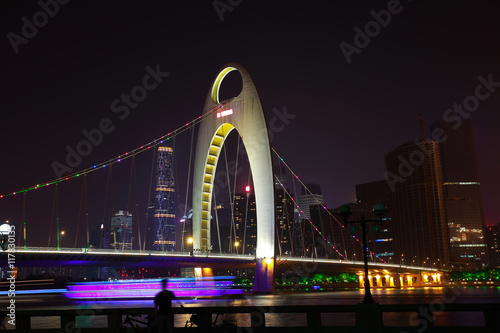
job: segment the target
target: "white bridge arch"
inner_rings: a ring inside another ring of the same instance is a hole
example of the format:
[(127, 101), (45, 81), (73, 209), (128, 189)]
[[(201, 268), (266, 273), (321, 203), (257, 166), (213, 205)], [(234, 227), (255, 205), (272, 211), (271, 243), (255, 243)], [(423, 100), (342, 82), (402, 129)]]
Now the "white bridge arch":
[(194, 165), (193, 196), (193, 248), (207, 250), (210, 246), (210, 216), (215, 173), (220, 153), (227, 135), (233, 130), (237, 131), (241, 138), (246, 150), (252, 173), (257, 215), (257, 240), (256, 251), (257, 263), (255, 271), (254, 292), (261, 293), (272, 292), (274, 283), (275, 239), (275, 218), (274, 187), (271, 150), (266, 122), (261, 103), (255, 86), (248, 72), (240, 64), (232, 63), (223, 67), (213, 82), (205, 103), (203, 114), (209, 112), (221, 104), (219, 100), (219, 88), (225, 76), (230, 72), (235, 70), (240, 73), (242, 80), (242, 90), (238, 96), (227, 101), (210, 116), (205, 119), (200, 125)]

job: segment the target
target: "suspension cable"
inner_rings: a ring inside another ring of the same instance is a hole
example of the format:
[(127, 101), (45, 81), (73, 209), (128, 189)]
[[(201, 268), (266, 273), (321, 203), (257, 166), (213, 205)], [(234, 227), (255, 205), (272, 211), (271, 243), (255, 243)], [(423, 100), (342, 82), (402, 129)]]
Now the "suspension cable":
[[(110, 184), (111, 173), (112, 169), (110, 168), (109, 168), (107, 177), (105, 190), (104, 201), (103, 211), (102, 220), (102, 224), (100, 225), (104, 226), (105, 224), (105, 220), (107, 207), (108, 195)], [(108, 236), (109, 238), (111, 235), (111, 233), (109, 233)], [(102, 244), (102, 239), (100, 241)]]
[[(284, 160), (277, 152), (274, 148), (271, 147), (272, 150), (283, 164), (284, 164), (291, 173), (296, 180), (304, 187), (309, 194), (313, 196), (317, 203), (322, 207), (324, 211), (340, 225), (342, 229), (346, 229), (343, 223), (340, 222), (326, 207), (307, 187), (293, 171), (290, 167)], [(354, 235), (353, 234), (353, 238), (357, 243), (361, 244), (359, 238)], [(346, 248), (343, 233), (341, 233), (343, 244), (344, 249)], [(382, 258), (377, 257), (380, 261), (385, 262)], [(348, 258), (347, 253), (344, 254), (346, 255), (341, 255), (346, 258)], [(368, 249), (368, 250), (373, 256), (374, 252)]]
[(145, 236), (144, 235), (143, 249), (145, 252), (146, 248), (146, 242), (148, 234), (148, 230), (149, 218), (150, 208), (152, 204), (151, 199), (154, 170), (156, 158), (156, 151), (157, 150), (153, 149), (152, 156), (152, 161), (151, 165), (150, 178), (148, 196), (146, 211), (146, 220), (144, 232)]
[(79, 231), (81, 216), (83, 205), (84, 191), (86, 174), (84, 180), (82, 183), (82, 187), (81, 191), (80, 200), (77, 218), (77, 224), (75, 238), (74, 246), (75, 248), (77, 247), (77, 243)]
[[(186, 217), (186, 218), (182, 226), (182, 234), (181, 241), (182, 239), (181, 247), (181, 251), (184, 251), (185, 237), (185, 229), (187, 217), (187, 210), (188, 204), (189, 194), (189, 190), (191, 174), (192, 155), (194, 138), (194, 127), (191, 127), (191, 137), (190, 146), (189, 159), (187, 175), (186, 193), (184, 207), (183, 217)], [(220, 244), (220, 240), (219, 238), (219, 242)], [(220, 239), (220, 234), (219, 237)]]
[[(342, 257), (345, 259), (345, 256), (325, 237), (323, 232), (318, 229), (311, 220), (311, 219), (304, 215), (303, 216), (309, 223), (312, 229), (314, 229), (330, 247)], [(282, 187), (287, 195), (294, 204), (298, 209), (300, 213), (300, 214), (304, 214), (303, 210), (301, 208), (298, 203), (284, 186), (278, 178), (276, 176), (276, 179)]]
[[(26, 209), (27, 193), (25, 192), (23, 196), (23, 204), (21, 220), (23, 224), (23, 245), (25, 250), (27, 246), (26, 242), (28, 240), (26, 239), (27, 227), (27, 219), (26, 215), (27, 215)], [(19, 232), (19, 236), (18, 245), (20, 242), (21, 232), (20, 234)]]
[(51, 214), (49, 230), (48, 242), (47, 246), (50, 247), (52, 231), (52, 227), (54, 219), (55, 213), (55, 205), (57, 194), (57, 187), (54, 187), (54, 194), (53, 198)]
[(216, 106), (210, 110), (180, 127), (164, 135), (138, 147), (101, 163), (95, 164), (92, 166), (59, 178), (53, 179), (49, 181), (39, 183), (35, 185), (12, 192), (0, 194), (0, 199), (6, 197), (45, 187), (79, 177), (79, 176), (103, 169), (117, 163), (155, 147), (193, 127), (213, 114), (217, 110), (224, 107), (227, 103), (231, 102), (234, 98), (232, 98)]
[(237, 237), (235, 224), (234, 217), (234, 201), (233, 194), (232, 194), (230, 181), (228, 164), (227, 157), (227, 152), (226, 147), (227, 146), (223, 145), (224, 156), (226, 171), (227, 186), (229, 195), (229, 202), (231, 210), (231, 220), (230, 233), (230, 237), (229, 252), (232, 253), (233, 246), (232, 235), (232, 230), (234, 233), (234, 239), (235, 243), (237, 241)]
[(87, 175), (84, 175), (85, 191), (85, 211), (87, 235), (87, 246), (90, 246), (90, 238), (89, 223), (88, 204), (88, 192)]
[(215, 211), (216, 223), (218, 239), (219, 249), (219, 253), (222, 253), (221, 239), (219, 225), (218, 213), (217, 210), (216, 197), (217, 196), (213, 195), (214, 207), (215, 208), (214, 211)]
[[(246, 242), (246, 234), (247, 226), (248, 214), (249, 198), (250, 194), (248, 193), (247, 192), (246, 205), (244, 223), (244, 232), (242, 250), (242, 254), (245, 254)], [(251, 172), (249, 172), (248, 176), (248, 180), (247, 184), (250, 184), (251, 174)]]
[[(139, 251), (141, 251), (141, 228), (139, 210), (138, 192), (137, 177), (137, 167), (135, 167), (134, 170), (134, 185), (135, 189), (134, 193), (135, 203), (136, 210), (135, 213), (137, 217), (137, 221), (138, 239), (138, 243)], [(131, 250), (132, 248), (132, 243), (131, 245)]]

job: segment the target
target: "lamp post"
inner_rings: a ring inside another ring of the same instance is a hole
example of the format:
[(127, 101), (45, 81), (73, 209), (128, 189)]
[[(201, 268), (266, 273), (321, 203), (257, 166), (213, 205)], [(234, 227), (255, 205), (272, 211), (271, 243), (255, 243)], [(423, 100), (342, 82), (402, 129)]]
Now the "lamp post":
[(368, 256), (366, 235), (367, 231), (366, 228), (366, 224), (370, 222), (381, 223), (382, 225), (382, 218), (388, 211), (387, 207), (382, 203), (376, 203), (373, 207), (373, 213), (379, 218), (375, 220), (367, 220), (363, 214), (360, 221), (348, 221), (349, 216), (352, 215), (351, 208), (347, 205), (343, 205), (339, 208), (338, 213), (344, 220), (344, 224), (350, 223), (352, 224), (357, 223), (361, 223), (362, 233), (362, 241), (364, 261), (364, 281), (365, 293), (363, 303), (375, 303), (371, 294), (368, 273)]
[(62, 248), (62, 239), (65, 233), (65, 231), (61, 231), (60, 234), (60, 244)]
[(238, 250), (239, 242), (238, 241), (234, 242), (234, 243), (236, 254), (238, 254)]

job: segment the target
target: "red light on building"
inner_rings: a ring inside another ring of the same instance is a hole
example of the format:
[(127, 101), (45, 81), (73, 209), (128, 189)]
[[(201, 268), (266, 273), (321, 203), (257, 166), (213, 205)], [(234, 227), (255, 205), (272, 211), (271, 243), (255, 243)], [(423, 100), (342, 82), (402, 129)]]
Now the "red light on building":
[(251, 187), (247, 185), (245, 188), (245, 192), (249, 193), (251, 191)]

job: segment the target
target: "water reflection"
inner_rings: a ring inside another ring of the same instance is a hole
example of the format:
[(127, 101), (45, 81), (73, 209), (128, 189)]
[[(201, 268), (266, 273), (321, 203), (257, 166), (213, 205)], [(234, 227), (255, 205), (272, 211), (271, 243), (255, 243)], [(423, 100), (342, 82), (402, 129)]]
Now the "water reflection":
[[(358, 303), (363, 299), (364, 290), (344, 291), (337, 292), (297, 293), (287, 293), (255, 296), (247, 295), (240, 298), (230, 298), (220, 299), (211, 298), (178, 300), (173, 302), (173, 307), (180, 307), (181, 303), (185, 308), (208, 307), (262, 306), (267, 307), (277, 306), (330, 305), (353, 305)], [(374, 298), (379, 304), (418, 304), (468, 303), (498, 303), (500, 299), (500, 289), (496, 287), (468, 287), (440, 288), (386, 289), (376, 289), (371, 292)], [(119, 308), (124, 310), (128, 308), (153, 308), (153, 303), (152, 299), (136, 300), (115, 300), (97, 299), (85, 301), (69, 300), (59, 296), (46, 296), (28, 297), (20, 295), (16, 299), (16, 305), (19, 304), (19, 309), (90, 309), (96, 312), (94, 323), (101, 325), (105, 317), (99, 315), (99, 309)], [(447, 313), (439, 312), (435, 314), (435, 325), (475, 326), (484, 326), (484, 320), (482, 312), (457, 312)], [(304, 313), (298, 314), (265, 314), (266, 326), (305, 326), (307, 321)], [(355, 313), (323, 313), (321, 317), (323, 325), (352, 326), (355, 321)], [(389, 326), (401, 326), (416, 325), (415, 313), (384, 313), (384, 325)], [(219, 319), (237, 319), (239, 327), (250, 327), (250, 314), (229, 314)], [(54, 318), (40, 317), (33, 320), (34, 327), (52, 325), (59, 325)], [(190, 314), (177, 314), (175, 318), (175, 325), (182, 328), (189, 319)]]

